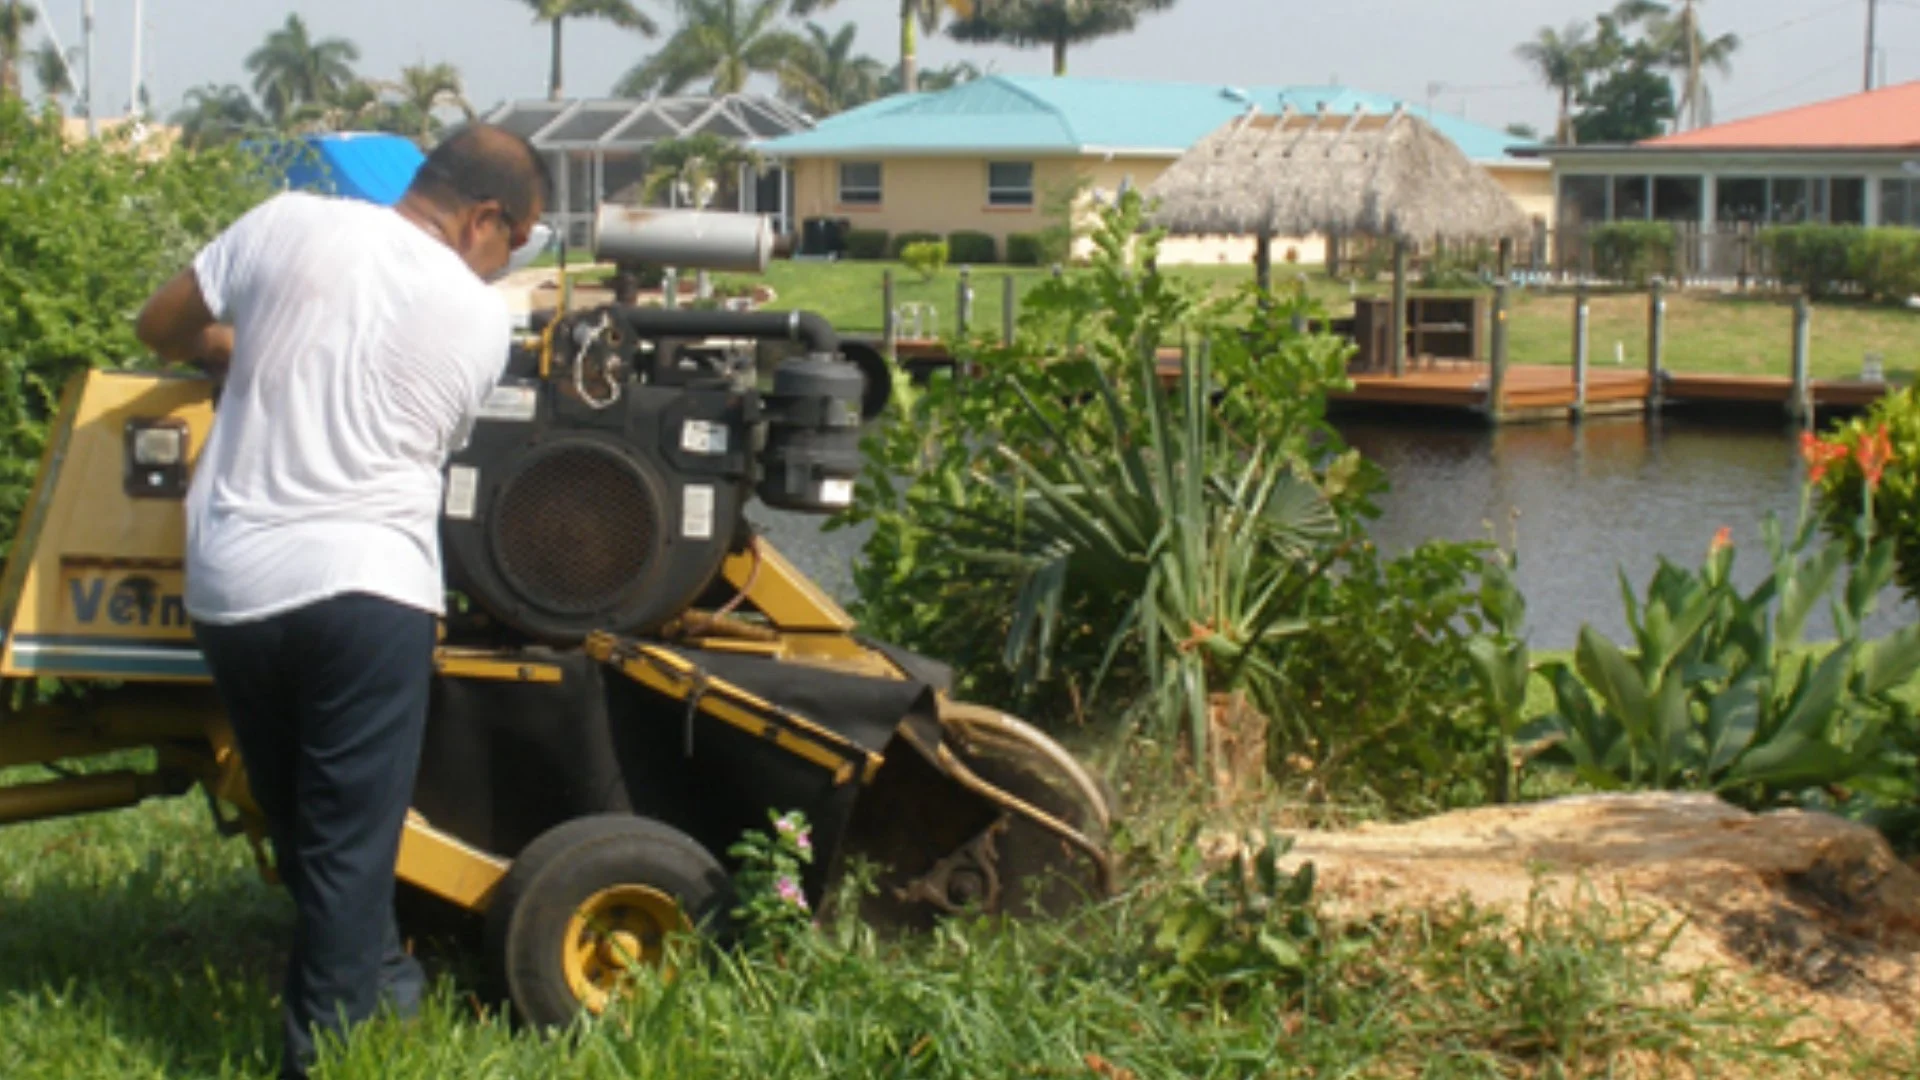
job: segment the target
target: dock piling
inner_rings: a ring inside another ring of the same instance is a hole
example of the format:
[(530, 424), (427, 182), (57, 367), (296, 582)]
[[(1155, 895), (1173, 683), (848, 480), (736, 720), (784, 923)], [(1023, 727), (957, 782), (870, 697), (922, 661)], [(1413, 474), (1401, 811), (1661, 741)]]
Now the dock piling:
[(1803, 292), (1795, 298), (1793, 325), (1793, 348), (1791, 364), (1791, 384), (1787, 405), (1787, 418), (1805, 428), (1812, 428), (1814, 410), (1810, 392), (1809, 370), (1811, 306), (1807, 295)]
[(969, 333), (972, 313), (973, 297), (970, 268), (964, 266), (960, 269), (956, 301), (956, 339), (964, 339)]
[(1651, 283), (1649, 311), (1649, 325), (1647, 410), (1651, 413), (1659, 411), (1662, 405), (1663, 393), (1663, 364), (1666, 335), (1667, 300), (1665, 294), (1665, 281), (1656, 276)]
[(1403, 239), (1396, 239), (1394, 243), (1392, 305), (1390, 321), (1392, 339), (1390, 345), (1391, 371), (1394, 377), (1399, 378), (1405, 375), (1407, 325), (1406, 318), (1406, 281), (1408, 257), (1407, 242)]
[(1496, 281), (1492, 303), (1490, 345), (1491, 361), (1488, 406), (1491, 417), (1498, 424), (1504, 410), (1504, 395), (1508, 358), (1508, 282), (1502, 278)]
[(883, 272), (882, 288), (883, 310), (883, 343), (886, 356), (890, 364), (897, 363), (898, 357), (897, 343), (899, 334), (898, 319), (896, 308), (896, 291), (893, 271), (889, 269)]
[(1590, 332), (1591, 300), (1587, 284), (1583, 282), (1577, 288), (1574, 307), (1573, 374), (1575, 386), (1575, 399), (1572, 409), (1572, 416), (1577, 419), (1585, 417), (1587, 409), (1588, 376), (1591, 359), (1591, 336)]
[(1013, 343), (1015, 337), (1017, 296), (1015, 277), (1010, 273), (1003, 276), (1002, 287), (1002, 336), (1003, 344), (1010, 347)]

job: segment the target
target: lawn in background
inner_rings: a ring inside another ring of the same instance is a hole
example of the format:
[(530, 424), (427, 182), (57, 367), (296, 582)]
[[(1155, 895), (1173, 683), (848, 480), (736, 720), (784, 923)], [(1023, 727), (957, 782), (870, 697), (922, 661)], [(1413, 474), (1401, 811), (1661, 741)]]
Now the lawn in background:
[[(1793, 322), (1792, 301), (1779, 296), (1729, 295), (1701, 290), (1669, 294), (1666, 367), (1672, 371), (1788, 376)], [(714, 275), (716, 283), (764, 282), (776, 291), (775, 307), (816, 311), (845, 333), (879, 334), (883, 326), (883, 274), (893, 271), (897, 303), (929, 304), (942, 338), (953, 333), (959, 281), (959, 269), (950, 267), (928, 279), (894, 262), (773, 262), (764, 275)], [(1888, 379), (1904, 383), (1920, 375), (1920, 311), (1852, 303), (1816, 303), (1811, 323), (1812, 371), (1815, 378), (1857, 378), (1866, 353), (1880, 353)], [(1514, 363), (1571, 364), (1574, 300), (1568, 290), (1513, 289), (1510, 354)], [(1648, 299), (1645, 293), (1595, 292), (1591, 310), (1591, 355), (1595, 368), (1645, 366), (1648, 335)], [(972, 270), (972, 327), (995, 334), (1001, 325), (1004, 282), (1010, 276), (1020, 298), (1052, 273), (1046, 268), (987, 266)], [(1354, 294), (1386, 294), (1385, 282), (1362, 287), (1328, 279), (1320, 267), (1276, 268), (1276, 286), (1286, 287), (1304, 274), (1310, 293), (1337, 317), (1349, 313)], [(1252, 280), (1248, 267), (1228, 266), (1167, 266), (1164, 272), (1224, 294)]]

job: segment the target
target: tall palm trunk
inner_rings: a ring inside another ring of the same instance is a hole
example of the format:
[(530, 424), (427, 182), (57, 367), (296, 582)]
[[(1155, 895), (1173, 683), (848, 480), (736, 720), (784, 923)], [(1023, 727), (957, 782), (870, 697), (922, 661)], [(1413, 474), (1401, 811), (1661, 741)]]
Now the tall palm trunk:
[(1577, 141), (1577, 135), (1574, 127), (1572, 113), (1572, 86), (1561, 86), (1560, 91), (1560, 101), (1557, 140), (1561, 145), (1574, 145)]
[(918, 70), (917, 59), (917, 28), (913, 0), (901, 0), (900, 10), (901, 26), (901, 85), (903, 92), (911, 94), (917, 91)]
[(1684, 9), (1684, 30), (1687, 36), (1688, 58), (1687, 85), (1686, 92), (1689, 129), (1696, 129), (1700, 126), (1701, 106), (1701, 78), (1700, 35), (1698, 25), (1698, 14), (1693, 2), (1689, 0)]
[(551, 22), (551, 63), (549, 101), (560, 101), (563, 93), (563, 43), (562, 18), (556, 17)]

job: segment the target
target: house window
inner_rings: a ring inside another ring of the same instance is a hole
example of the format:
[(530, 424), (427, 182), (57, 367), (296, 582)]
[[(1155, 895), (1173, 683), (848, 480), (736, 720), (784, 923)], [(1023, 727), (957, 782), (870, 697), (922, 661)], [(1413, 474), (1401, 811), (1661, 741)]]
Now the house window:
[(1589, 175), (1566, 175), (1561, 181), (1560, 211), (1564, 224), (1572, 226), (1603, 223), (1608, 220), (1609, 182), (1608, 177)]
[(1866, 184), (1864, 178), (1854, 177), (1838, 177), (1830, 180), (1829, 221), (1834, 224), (1861, 225), (1866, 222)]
[(1777, 224), (1798, 224), (1819, 219), (1813, 207), (1809, 189), (1812, 185), (1806, 180), (1801, 178), (1775, 178), (1772, 182), (1772, 188), (1770, 220)]
[(987, 190), (987, 205), (994, 207), (1030, 207), (1034, 205), (1034, 166), (1032, 162), (989, 162), (988, 167)]
[(1701, 178), (1696, 176), (1661, 176), (1653, 179), (1653, 218), (1664, 221), (1696, 222), (1700, 220), (1703, 197)]
[(878, 162), (841, 162), (839, 168), (838, 203), (848, 206), (879, 206), (882, 202), (882, 165)]
[(1650, 213), (1650, 179), (1646, 175), (1616, 176), (1613, 182), (1612, 221), (1646, 220)]
[(1881, 206), (1880, 221), (1881, 225), (1920, 227), (1920, 183), (1906, 179), (1888, 178), (1881, 181)]
[(1765, 223), (1768, 198), (1767, 181), (1764, 177), (1722, 177), (1717, 184), (1716, 220), (1722, 223)]

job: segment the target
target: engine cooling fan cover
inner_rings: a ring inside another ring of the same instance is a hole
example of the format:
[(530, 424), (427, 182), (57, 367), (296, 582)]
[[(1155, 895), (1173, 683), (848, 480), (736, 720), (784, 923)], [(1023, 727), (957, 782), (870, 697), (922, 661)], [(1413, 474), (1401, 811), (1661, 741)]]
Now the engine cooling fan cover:
[[(574, 431), (469, 458), (449, 475), (450, 497), (443, 532), (451, 582), (499, 620), (540, 640), (570, 644), (596, 629), (630, 633), (654, 628), (686, 609), (712, 579), (725, 555), (740, 496), (727, 485), (695, 481), (672, 474), (654, 459), (610, 433)], [(452, 489), (456, 484), (470, 487), (471, 506), (461, 506)]]

